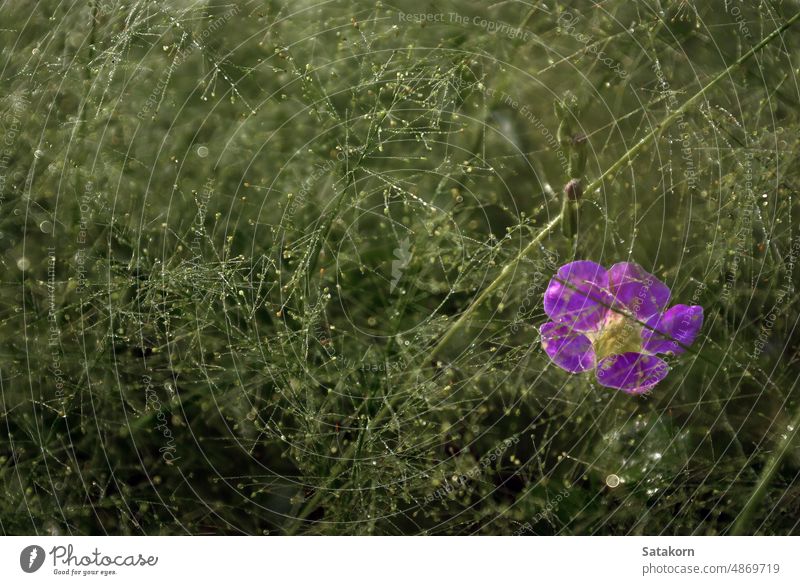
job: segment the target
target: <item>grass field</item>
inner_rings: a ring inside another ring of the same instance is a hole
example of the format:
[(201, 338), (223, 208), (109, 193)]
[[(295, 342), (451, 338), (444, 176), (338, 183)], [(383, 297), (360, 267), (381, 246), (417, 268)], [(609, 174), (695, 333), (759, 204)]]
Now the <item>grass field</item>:
[[(266, 0), (85, 0), (74, 2), (0, 0), (0, 340), (0, 534), (800, 534), (800, 345), (798, 299), (800, 240), (800, 2), (780, 1), (425, 2)], [(684, 353), (666, 356), (669, 375), (639, 396), (600, 385), (595, 372), (568, 373), (543, 352), (540, 328), (549, 320), (543, 297), (559, 267), (576, 260), (637, 263), (671, 289), (671, 302), (703, 307), (703, 328)]]

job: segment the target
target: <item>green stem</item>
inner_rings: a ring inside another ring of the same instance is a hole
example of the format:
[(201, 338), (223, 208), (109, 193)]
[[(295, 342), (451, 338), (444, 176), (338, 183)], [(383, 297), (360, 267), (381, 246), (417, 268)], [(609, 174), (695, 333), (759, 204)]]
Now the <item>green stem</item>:
[(766, 495), (767, 489), (789, 451), (792, 444), (797, 437), (800, 426), (800, 404), (797, 409), (789, 424), (790, 431), (786, 434), (770, 457), (742, 511), (738, 516), (730, 532), (731, 535), (742, 535), (750, 526), (754, 515), (759, 508)]

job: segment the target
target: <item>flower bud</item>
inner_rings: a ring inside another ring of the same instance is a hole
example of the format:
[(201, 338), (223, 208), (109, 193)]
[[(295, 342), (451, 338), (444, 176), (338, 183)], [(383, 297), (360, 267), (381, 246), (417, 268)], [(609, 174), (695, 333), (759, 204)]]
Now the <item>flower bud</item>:
[(564, 188), (564, 194), (567, 199), (571, 201), (579, 201), (582, 197), (583, 193), (583, 189), (582, 184), (580, 179), (571, 179)]
[(573, 238), (577, 235), (578, 227), (578, 219), (579, 203), (576, 201), (572, 201), (565, 197), (563, 201), (561, 225), (563, 235), (569, 239)]

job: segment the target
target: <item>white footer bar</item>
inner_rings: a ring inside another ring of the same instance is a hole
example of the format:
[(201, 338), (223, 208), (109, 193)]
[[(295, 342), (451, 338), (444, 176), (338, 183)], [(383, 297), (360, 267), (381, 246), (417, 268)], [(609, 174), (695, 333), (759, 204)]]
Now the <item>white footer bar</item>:
[(0, 583), (110, 583), (117, 584), (168, 583), (170, 579), (200, 578), (204, 584), (222, 578), (225, 585), (237, 583), (236, 578), (265, 584), (278, 583), (414, 584), (419, 583), (528, 583), (591, 578), (592, 583), (726, 583), (800, 583), (799, 539), (791, 537), (359, 537), (0, 537)]

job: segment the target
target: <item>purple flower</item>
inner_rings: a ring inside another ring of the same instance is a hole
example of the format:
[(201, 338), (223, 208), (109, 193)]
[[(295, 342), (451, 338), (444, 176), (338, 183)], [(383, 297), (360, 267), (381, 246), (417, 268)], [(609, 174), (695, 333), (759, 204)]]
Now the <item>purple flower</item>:
[(575, 373), (595, 369), (598, 382), (604, 386), (622, 390), (630, 394), (641, 394), (648, 391), (666, 376), (669, 369), (667, 363), (654, 354), (680, 354), (693, 343), (703, 324), (703, 307), (679, 304), (667, 309), (670, 298), (670, 288), (635, 263), (623, 262), (615, 264), (608, 270), (591, 261), (575, 261), (561, 267), (549, 284), (544, 295), (544, 309), (551, 320), (541, 326), (540, 333), (544, 350), (554, 363), (568, 372)]

